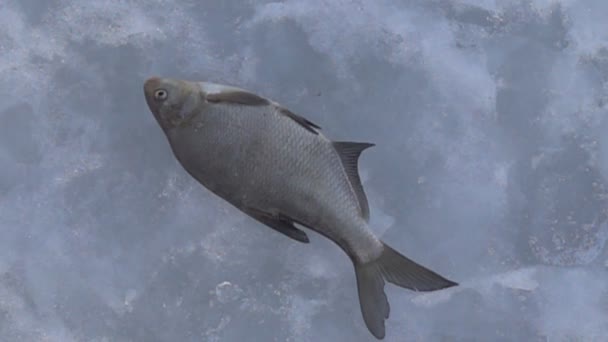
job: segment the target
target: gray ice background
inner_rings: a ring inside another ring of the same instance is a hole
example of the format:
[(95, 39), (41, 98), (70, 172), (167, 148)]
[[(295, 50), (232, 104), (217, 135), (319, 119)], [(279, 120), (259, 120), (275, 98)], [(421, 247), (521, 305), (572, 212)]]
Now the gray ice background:
[(299, 244), (252, 221), (202, 188), (177, 164), (162, 133), (144, 103), (141, 82), (153, 75), (222, 82), (248, 88), (278, 101), (322, 126), (332, 139), (375, 142), (377, 146), (363, 153), (360, 168), (370, 203), (373, 229), (396, 249), (463, 285), (427, 295), (386, 286), (392, 308), (385, 341), (607, 341), (608, 325), (608, 0), (466, 0), (353, 0), (221, 1), (131, 0), (1, 0), (0, 5), (0, 295), (0, 341), (373, 341), (360, 315), (353, 269), (347, 257), (330, 242), (310, 232), (311, 245)]

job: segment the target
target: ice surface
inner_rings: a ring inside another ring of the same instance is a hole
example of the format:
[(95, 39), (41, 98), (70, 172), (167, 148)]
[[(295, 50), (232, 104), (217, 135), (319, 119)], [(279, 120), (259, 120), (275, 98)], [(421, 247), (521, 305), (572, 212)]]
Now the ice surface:
[(347, 257), (330, 242), (310, 232), (311, 245), (298, 244), (254, 222), (203, 189), (180, 168), (143, 99), (142, 81), (153, 74), (234, 84), (267, 95), (321, 125), (328, 136), (337, 140), (369, 141), (378, 144), (362, 155), (361, 170), (370, 201), (372, 229), (398, 250), (463, 285), (446, 291), (420, 294), (387, 285), (391, 309), (385, 341), (603, 341), (608, 335), (608, 81), (608, 2), (601, 0), (571, 1), (525, 0), (408, 0), (404, 1), (322, 0), (250, 1), (138, 0), (4, 0), (0, 2), (0, 204), (0, 341), (371, 341), (360, 314), (353, 269)]

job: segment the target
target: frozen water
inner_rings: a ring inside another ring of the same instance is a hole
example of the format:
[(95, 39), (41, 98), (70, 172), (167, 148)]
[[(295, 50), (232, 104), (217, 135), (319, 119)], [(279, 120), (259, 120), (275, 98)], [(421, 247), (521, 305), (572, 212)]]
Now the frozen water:
[(0, 2), (0, 182), (0, 341), (371, 341), (360, 315), (352, 266), (347, 257), (330, 242), (311, 233), (311, 245), (298, 244), (252, 221), (203, 189), (179, 167), (143, 99), (142, 81), (153, 74), (234, 84), (271, 97), (321, 125), (331, 139), (376, 142), (362, 157), (361, 170), (370, 201), (372, 229), (400, 251), (463, 285), (459, 287), (423, 295), (387, 285), (392, 314), (387, 323), (387, 341), (604, 341), (608, 335), (608, 86), (608, 3), (604, 0), (407, 0), (403, 1), (323, 0), (248, 1), (140, 0), (4, 0)]

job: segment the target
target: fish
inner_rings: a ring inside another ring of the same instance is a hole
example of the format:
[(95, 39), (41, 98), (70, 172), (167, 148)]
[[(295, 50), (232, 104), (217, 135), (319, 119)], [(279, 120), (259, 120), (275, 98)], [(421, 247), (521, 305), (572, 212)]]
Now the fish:
[(385, 321), (389, 316), (390, 306), (384, 289), (386, 281), (408, 290), (428, 292), (453, 287), (459, 284), (415, 262), (391, 247), (374, 234), (369, 225), (369, 205), (359, 174), (358, 166), (361, 153), (376, 144), (366, 142), (332, 141), (323, 134), (320, 126), (275, 101), (239, 87), (208, 82), (152, 76), (145, 80), (143, 86), (146, 103), (166, 137), (174, 155), (185, 171), (205, 188), (256, 221), (300, 243), (310, 243), (306, 230), (315, 232), (331, 240), (347, 254), (353, 264), (362, 319), (370, 332), (378, 341), (385, 338)]

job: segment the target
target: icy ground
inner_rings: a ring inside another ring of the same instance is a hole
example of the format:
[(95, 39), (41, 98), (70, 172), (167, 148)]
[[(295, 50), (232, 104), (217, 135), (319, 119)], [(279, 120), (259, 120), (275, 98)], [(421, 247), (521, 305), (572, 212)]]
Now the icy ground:
[(322, 126), (326, 135), (337, 140), (369, 141), (378, 144), (362, 155), (361, 172), (370, 202), (373, 229), (400, 251), (463, 285), (459, 288), (423, 295), (389, 286), (387, 290), (392, 308), (385, 341), (605, 341), (608, 334), (608, 4), (606, 0), (402, 0), (290, 0), (281, 2), (244, 0), (0, 0), (0, 341), (373, 341), (360, 315), (353, 270), (347, 257), (327, 240), (311, 233), (311, 245), (298, 244), (250, 220), (200, 187), (176, 162), (165, 139), (144, 102), (141, 82), (151, 74), (236, 84), (275, 99)]

